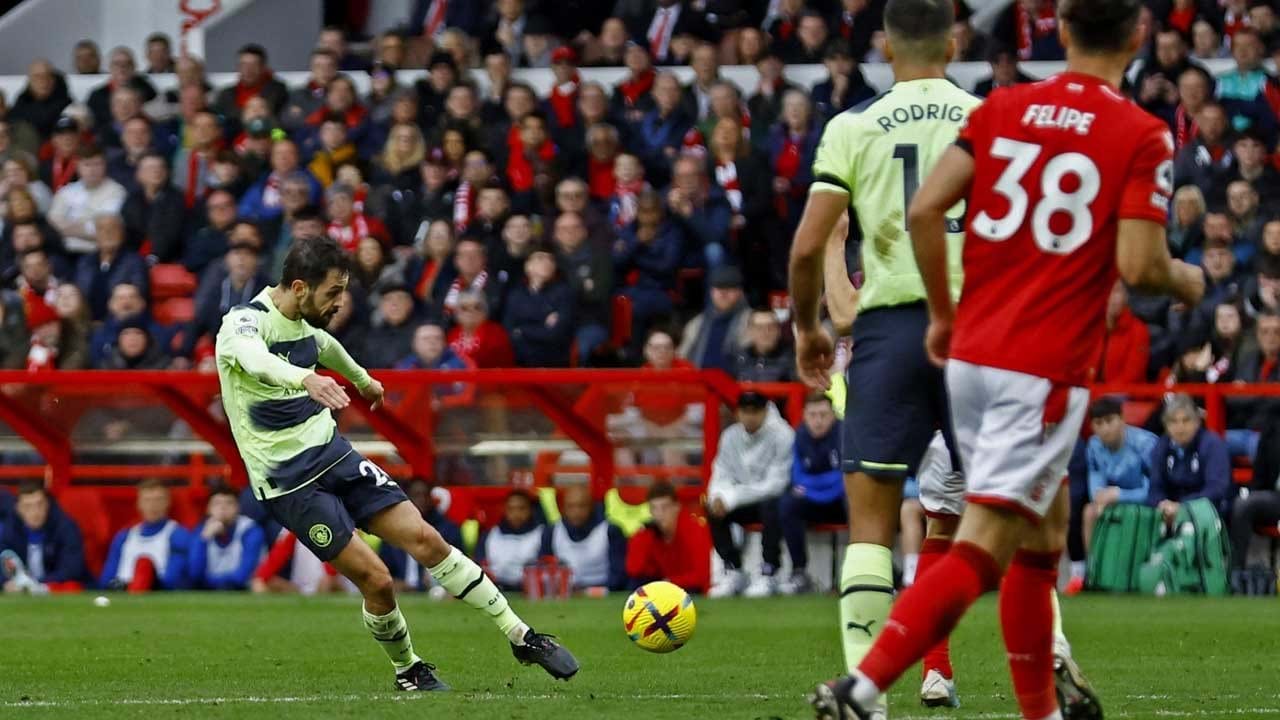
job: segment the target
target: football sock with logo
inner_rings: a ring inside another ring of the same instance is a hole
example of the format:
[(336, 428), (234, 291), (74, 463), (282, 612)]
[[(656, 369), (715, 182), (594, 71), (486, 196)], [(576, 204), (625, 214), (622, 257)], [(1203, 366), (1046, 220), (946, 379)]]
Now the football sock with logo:
[(1014, 689), (1023, 717), (1036, 720), (1052, 716), (1058, 710), (1053, 673), (1053, 589), (1057, 576), (1057, 565), (1060, 552), (1037, 552), (1018, 550), (1001, 584), (999, 603), (1000, 618)]
[(959, 541), (921, 578), (899, 598), (885, 624), (892, 632), (882, 632), (857, 669), (870, 683), (860, 683), (854, 692), (861, 697), (873, 686), (877, 694), (890, 686), (932, 647), (949, 635), (965, 612), (981, 595), (998, 587), (1001, 574), (1000, 568), (990, 554), (977, 545)]
[[(953, 669), (949, 656), (949, 637), (945, 637), (927, 651), (923, 659), (922, 674), (926, 674), (931, 670), (935, 670), (948, 679), (953, 679)], [(917, 577), (922, 579), (929, 571), (945, 554), (950, 548), (951, 544), (950, 540), (939, 538), (926, 538), (922, 544), (917, 571)]]
[(427, 569), (433, 578), (451, 594), (471, 607), (485, 612), (514, 645), (523, 645), (525, 635), (529, 628), (513, 611), (505, 597), (478, 565), (456, 548), (451, 548), (449, 555), (441, 563)]
[(870, 543), (857, 543), (848, 545), (843, 563), (840, 586), (840, 630), (847, 668), (852, 671), (866, 654), (887, 618), (894, 598), (892, 555), (890, 548)]
[(362, 605), (363, 623), (390, 659), (398, 673), (406, 671), (421, 659), (414, 652), (406, 621), (398, 606), (383, 615), (373, 615)]

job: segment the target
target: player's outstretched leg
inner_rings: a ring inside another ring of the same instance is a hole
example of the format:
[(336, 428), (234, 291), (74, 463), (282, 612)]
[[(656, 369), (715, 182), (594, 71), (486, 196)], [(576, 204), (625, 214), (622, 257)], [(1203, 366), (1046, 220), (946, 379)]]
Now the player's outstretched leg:
[(421, 659), (414, 651), (407, 624), (396, 602), (393, 580), (384, 563), (359, 536), (352, 538), (338, 555), (331, 560), (335, 568), (354, 583), (364, 597), (362, 612), (364, 624), (392, 662), (396, 672), (395, 689), (405, 691), (448, 691), (450, 687), (435, 675), (435, 667)]
[(427, 569), (435, 580), (451, 594), (471, 607), (485, 612), (509, 640), (514, 655), (522, 664), (537, 664), (557, 679), (568, 679), (578, 672), (579, 665), (573, 655), (550, 635), (535, 632), (515, 614), (505, 597), (479, 566), (457, 549), (446, 543), (436, 530), (424, 521), (415, 507), (406, 501), (384, 511), (370, 521), (370, 529), (385, 541), (406, 551)]
[[(945, 707), (958, 708), (960, 704), (949, 654), (949, 638), (945, 638), (926, 652), (922, 662), (922, 682), (920, 694), (921, 703), (927, 707)], [(949, 551), (958, 521), (958, 516), (929, 517), (926, 538), (922, 544), (916, 576), (922, 578)]]

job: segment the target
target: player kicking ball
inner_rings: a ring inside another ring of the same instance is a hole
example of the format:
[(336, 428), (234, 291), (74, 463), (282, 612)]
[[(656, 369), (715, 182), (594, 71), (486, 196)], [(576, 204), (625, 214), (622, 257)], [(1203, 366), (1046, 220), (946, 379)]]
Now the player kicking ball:
[(415, 654), (405, 619), (398, 607), (391, 574), (375, 552), (353, 532), (357, 525), (410, 554), (453, 596), (488, 615), (510, 642), (513, 654), (523, 664), (538, 664), (556, 679), (569, 679), (580, 669), (573, 655), (550, 636), (535, 632), (513, 612), (504, 596), (477, 565), (441, 537), (382, 469), (362, 456), (337, 431), (331, 411), (346, 408), (351, 401), (339, 383), (314, 371), (318, 363), (344, 376), (375, 406), (383, 400), (383, 388), (323, 329), (338, 310), (348, 282), (349, 257), (333, 240), (295, 241), (285, 259), (280, 284), (261, 291), (249, 305), (234, 307), (224, 316), (216, 344), (218, 373), (225, 410), (255, 493), (275, 520), (295, 534), (313, 553), (352, 581), (363, 596), (363, 622), (395, 666), (395, 689), (409, 691), (440, 691), (450, 689), (435, 673), (435, 667)]
[[(926, 343), (931, 360), (945, 367), (956, 441), (968, 484), (965, 506), (953, 546), (900, 597), (873, 647), (851, 675), (816, 687), (810, 701), (820, 719), (872, 719), (878, 697), (952, 629), (978, 596), (999, 588), (1001, 622), (1015, 693), (1024, 719), (1062, 720), (1054, 689), (1052, 595), (1062, 543), (1056, 530), (1070, 512), (1063, 477), (1087, 407), (1086, 373), (1103, 324), (1106, 300), (1117, 275), (1146, 292), (1166, 292), (1191, 305), (1199, 301), (1205, 287), (1202, 270), (1170, 258), (1165, 241), (1165, 224), (1172, 187), (1172, 139), (1166, 126), (1118, 93), (1124, 69), (1140, 45), (1139, 0), (1062, 0), (1058, 5), (1061, 41), (1067, 52), (1067, 71), (1043, 82), (995, 91), (974, 113), (913, 200), (908, 218), (918, 266), (928, 295), (930, 321)], [(969, 224), (964, 246), (965, 293), (954, 308), (946, 245), (947, 211), (967, 196)]]

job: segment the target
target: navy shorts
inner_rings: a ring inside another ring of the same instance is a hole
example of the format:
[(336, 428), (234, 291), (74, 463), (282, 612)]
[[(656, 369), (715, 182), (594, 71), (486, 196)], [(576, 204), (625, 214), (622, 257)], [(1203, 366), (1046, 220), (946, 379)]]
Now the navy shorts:
[(949, 412), (943, 371), (930, 363), (924, 349), (924, 338), (928, 323), (928, 312), (924, 303), (873, 309), (857, 315), (852, 331), (853, 341), (851, 360), (846, 372), (848, 392), (842, 439), (843, 472), (860, 472), (881, 477), (903, 478), (914, 474), (935, 432), (941, 428), (952, 448)]
[(403, 490), (378, 466), (353, 450), (312, 482), (288, 494), (265, 500), (264, 504), (273, 518), (290, 531), (322, 561), (331, 561), (349, 544), (356, 526), (366, 530), (365, 523), (379, 512), (408, 499)]

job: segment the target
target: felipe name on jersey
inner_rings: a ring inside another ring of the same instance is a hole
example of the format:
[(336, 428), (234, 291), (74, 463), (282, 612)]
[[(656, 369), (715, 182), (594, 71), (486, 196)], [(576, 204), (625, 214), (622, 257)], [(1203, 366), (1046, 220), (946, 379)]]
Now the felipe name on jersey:
[(1073, 130), (1079, 135), (1087, 135), (1096, 116), (1095, 113), (1082, 111), (1068, 106), (1033, 104), (1027, 106), (1021, 121), (1021, 125), (1029, 127), (1068, 130)]

